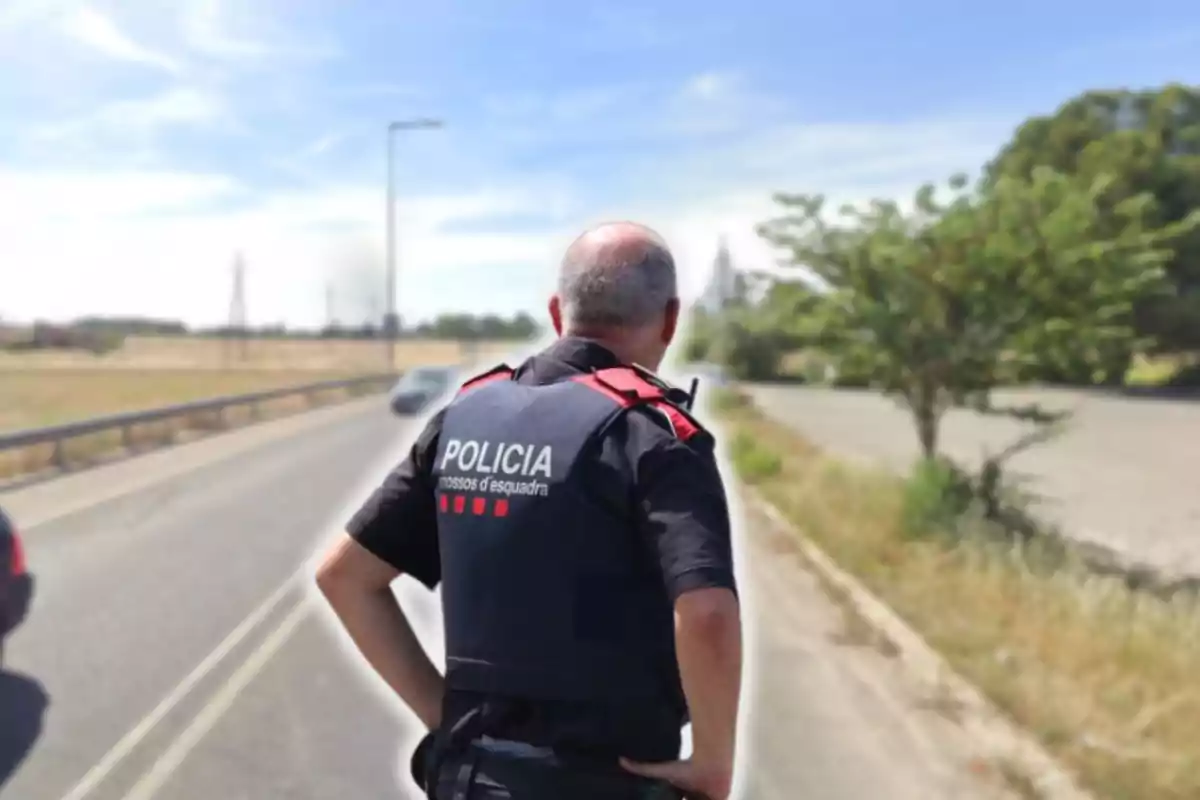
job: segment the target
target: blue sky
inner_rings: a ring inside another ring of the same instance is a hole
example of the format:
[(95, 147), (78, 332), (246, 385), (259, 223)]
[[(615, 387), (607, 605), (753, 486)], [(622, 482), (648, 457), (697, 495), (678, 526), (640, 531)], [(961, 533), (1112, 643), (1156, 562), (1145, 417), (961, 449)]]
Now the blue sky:
[(0, 264), (0, 316), (10, 318), (106, 313), (156, 314), (212, 324), (226, 317), (233, 251), (246, 253), (249, 315), (256, 322), (322, 323), (328, 285), (339, 319), (362, 318), (379, 302), (384, 228), (384, 127), (389, 119), (428, 115), (446, 120), (444, 130), (403, 133), (398, 140), (400, 309), (408, 319), (456, 308), (479, 311), (539, 310), (552, 283), (556, 257), (580, 228), (606, 218), (633, 217), (657, 226), (679, 253), (687, 293), (699, 291), (721, 233), (744, 268), (768, 267), (773, 255), (753, 236), (753, 223), (770, 213), (771, 190), (822, 191), (844, 200), (908, 194), (921, 181), (980, 166), (1028, 113), (1046, 112), (1084, 88), (1197, 81), (1200, 70), (1200, 9), (1181, 1), (1119, 6), (1114, 2), (1016, 2), (975, 7), (943, 0), (817, 5), (764, 0), (633, 3), (453, 0), (431, 3), (349, 0), (0, 0)]

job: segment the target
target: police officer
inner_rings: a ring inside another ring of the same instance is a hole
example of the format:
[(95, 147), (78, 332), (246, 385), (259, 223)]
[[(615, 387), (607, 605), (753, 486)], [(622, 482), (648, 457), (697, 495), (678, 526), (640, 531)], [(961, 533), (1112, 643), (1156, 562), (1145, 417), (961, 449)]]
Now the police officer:
[[(609, 223), (582, 234), (567, 251), (549, 311), (559, 340), (512, 370), (502, 366), (472, 380), (430, 421), (407, 455), (348, 523), (347, 536), (326, 555), (316, 582), (364, 657), (430, 730), (412, 758), (412, 776), (431, 799), (506, 798), (513, 800), (694, 797), (721, 800), (730, 794), (742, 666), (741, 626), (733, 570), (728, 510), (710, 436), (688, 412), (679, 392), (653, 377), (675, 333), (680, 312), (673, 257), (659, 236), (637, 223)], [(389, 586), (402, 572), (442, 592), (447, 647), (444, 677), (419, 644)], [(694, 754), (681, 761), (681, 727), (691, 721)]]

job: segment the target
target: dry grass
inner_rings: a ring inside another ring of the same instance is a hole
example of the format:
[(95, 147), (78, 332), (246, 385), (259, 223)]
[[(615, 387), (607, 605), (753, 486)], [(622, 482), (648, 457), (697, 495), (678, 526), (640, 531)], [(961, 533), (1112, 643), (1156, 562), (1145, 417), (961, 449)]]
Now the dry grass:
[[(119, 412), (151, 408), (206, 398), (316, 382), (322, 379), (348, 377), (343, 373), (276, 371), (255, 372), (95, 370), (46, 369), (42, 370), (0, 370), (0, 407), (5, 429), (34, 427)], [(352, 394), (346, 389), (335, 389), (289, 396), (217, 412), (205, 412), (72, 438), (58, 447), (50, 444), (0, 451), (0, 480), (40, 473), (48, 469), (82, 466), (115, 455), (138, 451), (259, 420), (276, 417), (349, 398)]]
[[(383, 342), (276, 340), (248, 341), (245, 359), (237, 359), (233, 344), (213, 339), (129, 336), (122, 348), (101, 357), (74, 351), (0, 352), (0, 431), (46, 425), (111, 413), (178, 403), (197, 399), (388, 371), (387, 350)], [(397, 369), (458, 362), (467, 358), (501, 357), (514, 348), (513, 343), (483, 343), (470, 352), (454, 341), (402, 341), (395, 345)]]
[[(247, 341), (244, 359), (235, 343), (215, 338), (131, 336), (120, 349), (100, 356), (74, 351), (0, 352), (0, 369), (59, 368), (113, 369), (118, 368), (197, 370), (276, 370), (333, 371), (356, 373), (388, 371), (387, 345), (383, 342), (261, 339)], [(395, 343), (396, 363), (399, 368), (457, 361), (470, 355), (457, 341), (407, 340)], [(507, 353), (515, 345), (505, 342), (484, 342), (474, 348), (474, 354)]]
[(738, 470), (827, 552), (903, 616), (964, 675), (1048, 746), (1099, 797), (1115, 800), (1195, 800), (1200, 797), (1200, 606), (1194, 597), (1167, 602), (1127, 590), (1116, 581), (1067, 572), (1050, 573), (1030, 568), (1031, 554), (974, 541), (956, 544), (906, 538), (899, 529), (900, 485), (894, 477), (854, 469), (829, 458), (795, 433), (758, 415), (751, 406), (724, 409)]
[[(213, 339), (157, 337), (129, 337), (121, 349), (99, 357), (80, 352), (44, 351), (0, 354), (0, 432), (37, 427), (115, 413), (152, 408), (212, 397), (238, 394), (388, 371), (387, 352), (384, 342), (264, 340), (248, 341), (244, 358), (239, 358), (235, 344)], [(87, 463), (111, 454), (144, 448), (247, 422), (251, 417), (251, 410), (238, 407), (220, 415), (208, 414), (72, 439), (58, 452), (50, 445), (0, 452), (0, 480), (60, 466)], [(503, 356), (515, 348), (513, 343), (483, 343), (470, 349), (448, 341), (405, 341), (395, 344), (397, 369)], [(263, 418), (290, 413), (347, 396), (345, 391), (337, 390), (310, 397), (283, 398), (260, 404), (253, 414)]]
[(251, 370), (230, 371), (165, 369), (160, 370), (97, 368), (12, 369), (0, 367), (0, 431), (38, 427), (126, 411), (145, 409), (186, 402), (203, 398), (244, 393), (347, 377), (356, 373), (341, 371)]
[[(1125, 383), (1129, 386), (1146, 387), (1165, 386), (1177, 375), (1187, 368), (1193, 368), (1200, 363), (1200, 354), (1168, 356), (1136, 356), (1125, 377)], [(786, 377), (809, 376), (815, 365), (819, 365), (822, 360), (821, 352), (814, 350), (798, 350), (787, 353), (783, 358), (780, 367), (781, 374)]]

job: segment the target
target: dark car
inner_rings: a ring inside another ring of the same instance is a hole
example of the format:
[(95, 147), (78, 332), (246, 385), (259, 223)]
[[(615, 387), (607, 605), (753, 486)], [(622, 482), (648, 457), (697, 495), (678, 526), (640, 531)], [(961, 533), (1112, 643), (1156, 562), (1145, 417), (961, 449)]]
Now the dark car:
[(454, 387), (460, 373), (456, 366), (427, 366), (415, 368), (405, 373), (390, 392), (390, 405), (393, 412), (399, 415), (420, 414)]
[(3, 660), (3, 639), (26, 618), (33, 591), (33, 580), (28, 571), (22, 541), (13, 521), (0, 508), (0, 664)]

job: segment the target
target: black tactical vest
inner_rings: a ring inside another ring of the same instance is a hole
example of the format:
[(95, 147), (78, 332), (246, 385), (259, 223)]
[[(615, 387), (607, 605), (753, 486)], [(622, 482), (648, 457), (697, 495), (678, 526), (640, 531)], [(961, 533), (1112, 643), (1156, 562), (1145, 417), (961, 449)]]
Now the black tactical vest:
[[(601, 437), (609, 424), (635, 405), (663, 405), (663, 391), (628, 368), (610, 369), (548, 385), (527, 385), (511, 380), (512, 372), (504, 366), (468, 383), (446, 410), (435, 465), (448, 688), (531, 699), (670, 704), (686, 720), (686, 708), (674, 659), (673, 612), (653, 555), (632, 524), (632, 484), (616, 494), (590, 486), (581, 465), (598, 454)], [(690, 425), (690, 417), (670, 412), (677, 424)]]

